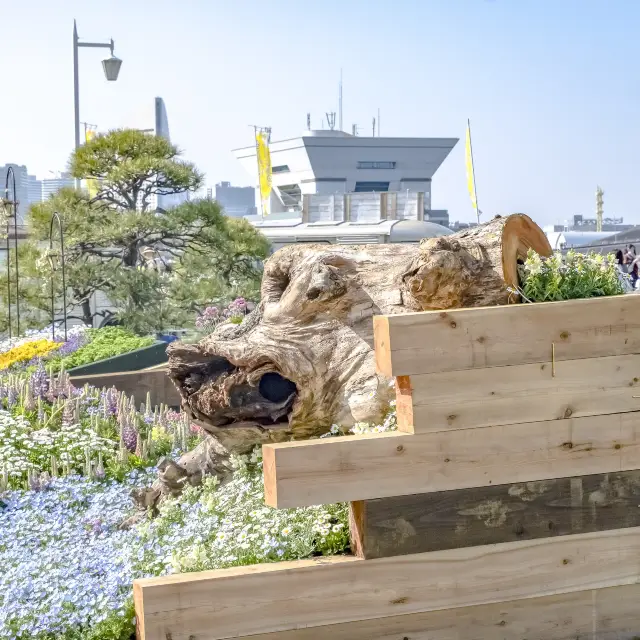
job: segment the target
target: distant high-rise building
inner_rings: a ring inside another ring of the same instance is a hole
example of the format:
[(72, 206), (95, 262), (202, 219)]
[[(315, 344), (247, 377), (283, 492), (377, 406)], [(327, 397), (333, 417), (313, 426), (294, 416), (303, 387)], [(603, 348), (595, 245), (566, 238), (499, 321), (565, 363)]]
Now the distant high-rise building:
[(17, 214), (17, 225), (24, 225), (27, 211), (30, 203), (29, 196), (29, 178), (26, 166), (10, 163), (0, 167), (0, 193), (1, 197), (5, 196), (4, 191), (8, 172), (11, 166), (15, 179), (15, 185), (16, 191), (15, 196), (12, 192), (13, 184), (11, 179), (9, 183), (9, 198), (13, 197), (18, 201)]
[(222, 182), (216, 185), (216, 192), (215, 199), (223, 208), (225, 214), (231, 217), (240, 217), (256, 214), (255, 197), (255, 189), (252, 187), (240, 187), (232, 186), (230, 182)]
[(42, 181), (37, 179), (35, 175), (27, 175), (28, 185), (28, 197), (30, 205), (36, 203), (42, 202), (43, 198), (42, 193)]
[[(170, 142), (170, 136), (167, 112), (164, 100), (160, 97), (155, 97), (155, 134), (164, 138)], [(157, 195), (157, 207), (160, 209), (169, 209), (189, 200), (191, 195), (187, 192), (164, 195)]]
[(56, 174), (54, 178), (47, 178), (42, 180), (42, 200), (46, 200), (51, 195), (56, 193), (60, 189), (64, 187), (75, 187), (75, 182), (69, 173), (63, 173)]

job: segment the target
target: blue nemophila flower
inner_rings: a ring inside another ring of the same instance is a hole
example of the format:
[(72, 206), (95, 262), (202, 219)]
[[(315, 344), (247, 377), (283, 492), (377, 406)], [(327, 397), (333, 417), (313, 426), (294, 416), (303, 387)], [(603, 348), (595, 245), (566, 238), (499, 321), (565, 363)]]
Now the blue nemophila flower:
[(107, 619), (115, 609), (124, 609), (131, 594), (131, 583), (135, 576), (130, 559), (130, 547), (139, 534), (134, 530), (120, 530), (119, 525), (133, 511), (130, 497), (131, 483), (95, 482), (74, 476), (52, 481), (45, 489), (38, 491), (11, 491), (2, 497), (6, 505), (0, 514), (0, 638), (9, 638), (62, 637), (71, 630), (87, 629)]

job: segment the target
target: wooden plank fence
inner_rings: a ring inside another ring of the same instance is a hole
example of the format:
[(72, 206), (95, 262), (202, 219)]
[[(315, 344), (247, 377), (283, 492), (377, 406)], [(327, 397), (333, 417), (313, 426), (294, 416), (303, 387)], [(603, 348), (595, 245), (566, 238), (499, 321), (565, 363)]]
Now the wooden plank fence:
[(399, 432), (269, 445), (264, 446), (265, 501), (273, 507), (282, 508), (349, 501), (353, 556), (237, 568), (135, 581), (134, 590), (140, 637), (149, 640), (220, 640), (232, 637), (259, 640), (485, 640), (628, 640), (640, 635), (640, 403), (640, 296), (625, 296), (590, 300), (375, 317), (376, 364), (382, 373), (396, 376)]

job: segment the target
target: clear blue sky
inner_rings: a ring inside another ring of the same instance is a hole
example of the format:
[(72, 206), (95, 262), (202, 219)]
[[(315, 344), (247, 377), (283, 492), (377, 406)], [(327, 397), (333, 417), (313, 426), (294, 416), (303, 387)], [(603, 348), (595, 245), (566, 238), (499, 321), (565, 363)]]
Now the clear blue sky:
[(251, 181), (229, 150), (252, 143), (250, 124), (271, 125), (274, 139), (299, 135), (305, 127), (305, 114), (310, 111), (316, 126), (326, 111), (337, 110), (337, 90), (340, 68), (344, 70), (344, 128), (355, 122), (366, 132), (380, 107), (382, 135), (454, 137), (462, 138), (433, 180), (433, 206), (449, 208), (452, 220), (474, 217), (464, 183), (464, 134), (466, 119), (471, 118), (479, 204), (486, 213), (528, 212), (541, 224), (567, 219), (575, 213), (593, 214), (597, 183), (605, 189), (605, 213), (640, 223), (638, 188), (639, 174), (640, 112), (640, 2), (629, 0), (304, 0), (55, 0), (4, 1), (0, 9), (3, 74), (0, 107), (0, 162), (22, 162), (39, 175), (64, 168), (73, 141), (72, 22), (77, 17), (81, 39), (115, 39), (116, 53), (124, 62), (118, 83), (106, 83), (100, 67), (102, 50), (81, 49), (81, 119), (106, 128), (128, 124), (143, 126), (134, 116), (146, 105), (150, 118), (154, 95), (165, 98), (172, 138), (207, 175), (208, 186), (223, 179), (246, 185)]

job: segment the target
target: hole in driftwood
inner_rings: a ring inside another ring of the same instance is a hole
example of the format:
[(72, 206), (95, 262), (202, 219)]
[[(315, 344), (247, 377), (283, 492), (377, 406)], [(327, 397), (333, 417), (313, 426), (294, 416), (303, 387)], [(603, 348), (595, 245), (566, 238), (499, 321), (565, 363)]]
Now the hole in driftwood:
[(293, 394), (297, 392), (296, 385), (276, 372), (267, 372), (261, 378), (259, 384), (259, 391), (262, 397), (274, 403), (281, 403), (287, 400)]

